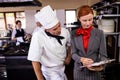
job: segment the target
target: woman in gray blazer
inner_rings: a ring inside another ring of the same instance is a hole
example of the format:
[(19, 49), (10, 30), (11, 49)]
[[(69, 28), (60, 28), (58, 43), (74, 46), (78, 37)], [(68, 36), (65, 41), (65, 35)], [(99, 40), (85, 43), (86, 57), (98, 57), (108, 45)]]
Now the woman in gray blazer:
[[(75, 62), (74, 63), (74, 80), (101, 80), (101, 77), (100, 72), (103, 68), (103, 66), (101, 65), (96, 67), (92, 67), (88, 66), (88, 65), (101, 60), (105, 60), (107, 57), (106, 47), (106, 43), (103, 31), (98, 29), (93, 26), (93, 16), (94, 18), (93, 10), (87, 5), (83, 5), (83, 6), (79, 8), (78, 14), (78, 18), (81, 24), (81, 27), (80, 27), (72, 32), (72, 57)], [(81, 68), (81, 66), (86, 66), (83, 68)]]

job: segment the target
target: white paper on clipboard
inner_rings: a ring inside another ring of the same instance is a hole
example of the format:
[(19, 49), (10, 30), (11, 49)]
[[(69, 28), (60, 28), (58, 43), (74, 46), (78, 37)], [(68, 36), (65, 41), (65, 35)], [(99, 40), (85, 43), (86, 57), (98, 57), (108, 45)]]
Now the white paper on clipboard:
[[(114, 59), (108, 59), (110, 60), (105, 60), (93, 63), (87, 66), (92, 67), (93, 67), (102, 65), (113, 62), (114, 61), (116, 60)], [(80, 68), (87, 67), (85, 66), (80, 66)]]

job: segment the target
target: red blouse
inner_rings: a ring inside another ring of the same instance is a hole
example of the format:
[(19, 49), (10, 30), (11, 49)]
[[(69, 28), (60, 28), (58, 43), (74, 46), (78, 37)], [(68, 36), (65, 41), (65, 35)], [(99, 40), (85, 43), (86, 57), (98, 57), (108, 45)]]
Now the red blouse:
[(93, 28), (93, 26), (90, 27), (86, 29), (81, 28), (83, 27), (77, 29), (76, 32), (76, 34), (77, 36), (82, 35), (82, 39), (84, 48), (87, 53), (88, 46), (90, 35), (90, 33)]

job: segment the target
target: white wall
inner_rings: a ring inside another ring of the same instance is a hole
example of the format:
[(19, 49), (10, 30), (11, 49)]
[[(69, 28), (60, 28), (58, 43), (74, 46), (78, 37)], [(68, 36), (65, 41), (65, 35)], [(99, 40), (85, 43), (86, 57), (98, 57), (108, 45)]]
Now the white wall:
[(34, 16), (36, 12), (36, 10), (25, 10), (26, 22), (26, 32), (28, 33), (32, 33), (33, 31), (36, 26), (35, 20)]
[[(34, 16), (36, 12), (36, 10), (25, 10), (26, 22), (26, 29), (24, 29), (28, 32), (26, 33), (32, 33), (34, 29), (36, 26), (35, 20)], [(61, 10), (55, 10), (56, 14), (58, 18), (61, 23), (61, 26), (64, 27), (65, 19), (65, 10), (63, 9), (59, 9)]]
[(59, 9), (61, 10), (56, 10), (56, 14), (61, 23), (61, 26), (64, 27), (65, 19), (65, 10), (63, 9)]
[[(43, 6), (48, 5), (48, 4), (52, 6), (53, 9), (56, 9), (56, 14), (61, 23), (61, 27), (62, 25), (64, 28), (65, 18), (65, 9), (76, 9), (80, 6), (84, 4), (86, 4), (90, 5), (99, 1), (101, 0), (92, 0), (94, 1), (88, 0), (75, 0), (75, 2), (71, 0), (72, 1), (66, 0), (62, 1), (52, 0), (54, 1), (48, 0), (41, 0), (41, 1), (43, 5)], [(42, 7), (20, 7), (20, 10), (19, 8), (15, 8), (7, 10), (9, 8), (5, 9), (7, 8), (1, 9), (0, 7), (0, 13), (1, 11), (4, 12), (5, 11), (6, 12), (10, 10), (14, 11), (15, 10), (20, 11), (25, 9), (26, 23), (26, 30), (28, 33), (32, 33), (32, 32), (36, 26), (35, 22), (34, 15), (36, 12), (36, 10), (38, 10)]]

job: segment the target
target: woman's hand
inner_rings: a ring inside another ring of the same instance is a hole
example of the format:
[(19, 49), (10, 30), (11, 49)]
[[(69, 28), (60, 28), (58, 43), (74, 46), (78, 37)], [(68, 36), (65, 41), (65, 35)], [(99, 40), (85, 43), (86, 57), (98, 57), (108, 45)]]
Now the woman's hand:
[(103, 70), (103, 66), (101, 65), (99, 66), (87, 67), (89, 70), (94, 71), (102, 71)]
[(87, 66), (86, 67), (94, 62), (93, 60), (89, 58), (81, 57), (80, 61), (82, 62), (83, 66)]

